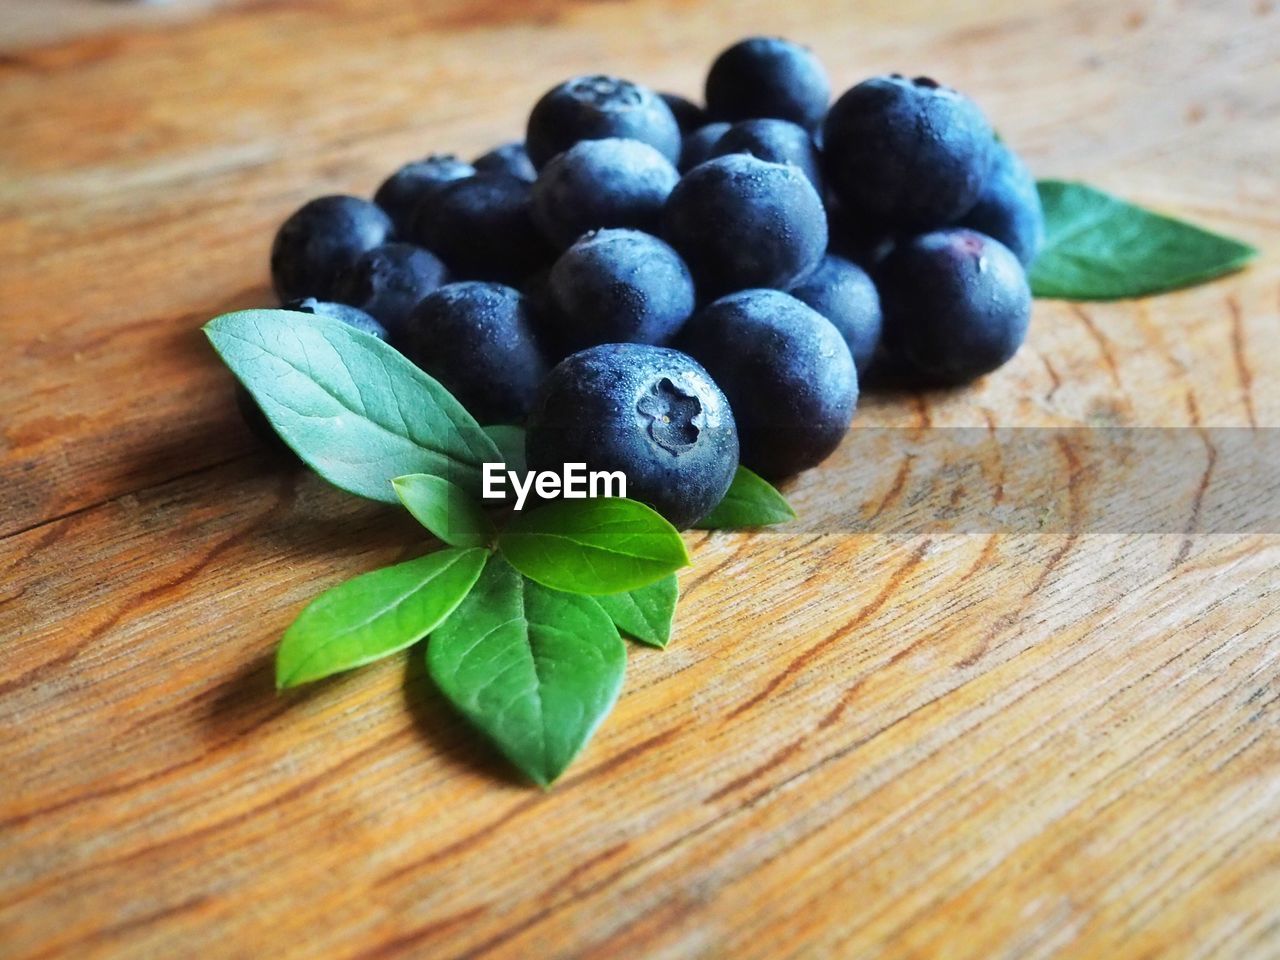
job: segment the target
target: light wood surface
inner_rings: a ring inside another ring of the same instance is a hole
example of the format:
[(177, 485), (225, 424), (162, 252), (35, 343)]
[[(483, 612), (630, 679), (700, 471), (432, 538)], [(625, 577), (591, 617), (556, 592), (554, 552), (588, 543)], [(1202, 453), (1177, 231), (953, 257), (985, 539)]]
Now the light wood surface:
[[(1082, 307), (1038, 303), (1029, 344), (1007, 368), (965, 392), (867, 399), (859, 426), (1280, 426), (1279, 10), (1268, 0), (1171, 3), (692, 2), (272, 0), (144, 18), (134, 9), (80, 19), (66, 0), (51, 0), (58, 35), (0, 32), (0, 657), (0, 956), (37, 957), (1280, 957), (1280, 537), (1273, 535), (937, 534), (898, 537), (811, 532), (849, 505), (856, 440), (788, 490), (805, 519), (802, 532), (688, 536), (693, 555), (670, 651), (633, 650), (621, 703), (567, 777), (547, 795), (514, 782), (434, 694), (418, 660), (400, 657), (292, 696), (274, 694), (269, 660), (278, 635), (308, 598), (340, 580), (424, 548), (413, 524), (392, 510), (353, 500), (259, 451), (235, 415), (230, 381), (197, 330), (214, 313), (267, 301), (266, 254), (275, 225), (304, 198), (329, 191), (369, 192), (400, 161), (435, 150), (472, 154), (518, 133), (530, 102), (563, 76), (600, 68), (694, 94), (711, 55), (740, 34), (777, 31), (814, 45), (841, 87), (882, 69), (932, 74), (973, 93), (1040, 174), (1080, 178), (1247, 239), (1265, 252), (1246, 274), (1151, 301)], [(899, 464), (886, 462), (868, 506), (894, 496)]]

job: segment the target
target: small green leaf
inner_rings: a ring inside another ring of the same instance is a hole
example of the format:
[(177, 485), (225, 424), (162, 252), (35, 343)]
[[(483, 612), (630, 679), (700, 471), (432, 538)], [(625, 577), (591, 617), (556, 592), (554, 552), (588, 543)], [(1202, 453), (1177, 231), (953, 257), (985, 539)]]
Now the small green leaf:
[(445, 476), (469, 489), (478, 489), (482, 463), (500, 459), (496, 445), (448, 391), (386, 343), (335, 319), (281, 310), (249, 310), (217, 316), (203, 328), (218, 353), (253, 396), (275, 430), (302, 459), (328, 481), (350, 493), (394, 504), (397, 498), (390, 482), (394, 477), (417, 473)]
[(515, 426), (497, 425), (484, 427), (484, 431), (495, 444), (500, 452), (502, 461), (506, 464), (506, 469), (522, 475), (528, 471), (525, 454), (525, 429)]
[(795, 518), (796, 514), (781, 494), (769, 483), (747, 468), (739, 466), (729, 489), (722, 500), (707, 517), (694, 526), (700, 529), (716, 530), (744, 529), (779, 524)]
[(430, 638), (427, 647), (428, 670), (441, 691), (469, 721), (487, 735), (516, 767), (538, 784), (547, 787), (567, 768), (614, 705), (624, 679), (626, 651), (618, 632), (600, 606), (590, 598), (549, 590), (519, 575), (503, 558), (493, 555), (470, 595)]
[(645, 586), (689, 564), (688, 554), (679, 533), (664, 518), (643, 504), (622, 497), (577, 500), (558, 500), (528, 512), (516, 513), (499, 538), (499, 547), (510, 563), (525, 576), (555, 590), (594, 595), (617, 593)]
[(678, 598), (678, 579), (673, 573), (645, 587), (617, 594), (597, 596), (596, 600), (620, 631), (640, 642), (662, 649), (668, 645)]
[(1139, 297), (1202, 283), (1243, 267), (1258, 251), (1247, 244), (1147, 210), (1084, 184), (1049, 180), (1037, 183), (1045, 217), (1045, 244), (1029, 271), (1034, 296), (1075, 300), (1108, 300)]
[(446, 543), (456, 547), (487, 547), (494, 540), (495, 532), (493, 524), (475, 499), (463, 489), (443, 478), (426, 474), (414, 474), (393, 479), (393, 485), (397, 495), (408, 510), (426, 529)]
[(359, 576), (323, 593), (310, 603), (285, 632), (276, 654), (276, 684), (281, 690), (367, 664), (414, 644), (445, 620), (465, 598), (482, 572), (488, 552), (476, 549), (448, 549)]

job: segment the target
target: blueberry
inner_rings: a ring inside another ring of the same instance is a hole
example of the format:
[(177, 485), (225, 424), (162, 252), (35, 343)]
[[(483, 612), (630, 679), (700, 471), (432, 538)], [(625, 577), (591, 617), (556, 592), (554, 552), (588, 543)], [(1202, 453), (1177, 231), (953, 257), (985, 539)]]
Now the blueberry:
[(820, 124), (827, 108), (831, 92), (826, 72), (814, 54), (807, 48), (780, 38), (754, 37), (741, 41), (722, 52), (713, 63), (706, 81), (706, 100), (708, 111), (714, 118), (735, 121), (757, 118), (776, 118), (790, 121), (811, 130)]
[(534, 272), (524, 279), (518, 288), (525, 300), (525, 305), (536, 339), (549, 366), (553, 366), (573, 351), (562, 343), (558, 333), (557, 316), (550, 290), (551, 266)]
[(589, 230), (607, 227), (630, 227), (651, 231), (656, 230), (664, 203), (679, 179), (679, 173), (664, 156), (648, 144), (636, 140), (609, 138), (579, 142), (554, 158), (543, 167), (532, 190), (532, 212), (535, 223), (555, 246), (563, 250)]
[(713, 149), (718, 141), (729, 129), (731, 124), (724, 122), (708, 123), (684, 137), (679, 168), (682, 174), (711, 158)]
[[(280, 307), (284, 310), (336, 319), (386, 342), (388, 336), (386, 329), (366, 312), (346, 304), (316, 300), (315, 298), (304, 298), (287, 302)], [(249, 391), (237, 381), (236, 388), (236, 400), (238, 408), (244, 421), (254, 435), (268, 446), (281, 452), (293, 453), (278, 435)]]
[(687, 261), (704, 297), (752, 287), (786, 287), (813, 268), (825, 253), (828, 237), (824, 205), (808, 179), (797, 167), (771, 163), (743, 154), (734, 154), (705, 162), (687, 173), (672, 192), (663, 214), (663, 235)]
[(325, 300), (333, 299), (339, 277), (364, 252), (391, 239), (393, 232), (392, 222), (380, 208), (370, 202), (350, 196), (325, 196), (308, 202), (286, 220), (276, 235), (271, 252), (271, 271), (275, 291), (281, 302), (309, 296)]
[(866, 370), (879, 344), (882, 326), (882, 311), (876, 286), (865, 270), (844, 258), (828, 254), (813, 271), (790, 289), (791, 295), (811, 307), (835, 326), (848, 346), (860, 379)]
[(338, 299), (360, 308), (375, 318), (390, 331), (394, 340), (399, 341), (402, 337), (413, 309), (423, 297), (447, 281), (447, 273), (444, 265), (435, 255), (424, 249), (405, 243), (390, 243), (375, 248), (362, 255), (344, 276)]
[(913, 79), (892, 75), (870, 79), (850, 89), (832, 106), (825, 123), (825, 158), (828, 181), (837, 197), (854, 214), (894, 226), (919, 229), (945, 225), (965, 215), (977, 202), (992, 163), (994, 134), (979, 108), (970, 99), (923, 76)]
[(454, 180), (473, 175), (477, 170), (451, 154), (433, 154), (427, 158), (407, 164), (391, 175), (378, 189), (373, 201), (390, 216), (399, 235), (407, 235), (411, 228), (413, 214), (423, 197), (443, 184)]
[(341, 320), (354, 328), (370, 334), (384, 341), (389, 340), (389, 333), (383, 325), (366, 311), (345, 303), (320, 301), (314, 298), (303, 298), (284, 303), (281, 309)]
[(536, 179), (537, 173), (530, 159), (523, 142), (515, 141), (498, 146), (474, 160), (473, 165), (476, 171), (488, 173), (505, 173), (531, 183)]
[(820, 157), (811, 134), (799, 125), (780, 119), (757, 119), (736, 122), (718, 139), (711, 149), (710, 158), (739, 153), (745, 153), (770, 162), (791, 164), (801, 169), (821, 196), (823, 191)]
[(530, 184), (507, 174), (479, 174), (450, 182), (425, 198), (415, 213), (412, 231), (414, 241), (437, 254), (456, 277), (514, 283), (551, 261), (551, 251), (532, 221), (530, 213)]
[(1005, 145), (997, 142), (994, 147), (994, 162), (977, 204), (958, 224), (990, 236), (1006, 245), (1025, 266), (1029, 266), (1042, 246), (1044, 237), (1044, 221), (1042, 207), (1034, 178), (1020, 158)]
[(701, 127), (709, 121), (705, 110), (690, 100), (678, 94), (663, 92), (658, 95), (665, 102), (675, 118), (680, 131), (682, 135), (687, 135)]
[(604, 344), (573, 354), (555, 367), (540, 390), (528, 423), (526, 445), (529, 469), (560, 471), (564, 463), (585, 463), (588, 470), (621, 471), (625, 474), (627, 496), (652, 506), (678, 528), (688, 527), (707, 515), (723, 498), (738, 466), (738, 438), (734, 418), (723, 393), (698, 363), (676, 350), (640, 344)]
[(1030, 316), (1031, 296), (1023, 268), (1012, 252), (998, 241), (968, 229), (951, 228), (914, 237), (898, 244), (876, 274), (884, 312), (883, 346), (890, 362), (905, 368), (917, 383), (928, 385), (962, 384), (995, 369), (1011, 358), (1026, 338)]
[(442, 383), (483, 424), (510, 424), (520, 422), (528, 412), (538, 386), (547, 374), (548, 367), (534, 335), (527, 303), (518, 291), (496, 283), (462, 282), (444, 285), (426, 296), (412, 312), (405, 352), (419, 367)]
[(858, 396), (857, 373), (848, 347), (835, 326), (807, 305), (782, 291), (757, 289), (741, 291), (722, 298), (700, 311), (686, 325), (676, 344), (702, 363), (730, 400), (740, 433), (742, 463), (768, 478), (782, 478), (818, 464), (838, 446), (850, 422)]
[(585, 235), (562, 255), (551, 269), (549, 288), (551, 311), (547, 318), (558, 342), (571, 351), (602, 343), (630, 343), (663, 344), (672, 339), (693, 311), (695, 299), (694, 285), (686, 265), (670, 246), (653, 236), (635, 230), (604, 230)]
[(867, 270), (874, 271), (893, 248), (895, 241), (895, 232), (884, 226), (849, 213), (843, 205), (833, 197), (828, 197), (827, 209), (829, 232), (829, 252), (850, 260)]
[(526, 146), (533, 164), (540, 169), (553, 157), (579, 141), (614, 137), (640, 140), (654, 147), (673, 164), (678, 163), (681, 141), (679, 126), (669, 107), (658, 95), (648, 88), (612, 76), (595, 75), (574, 78), (552, 89), (537, 102), (528, 120)]

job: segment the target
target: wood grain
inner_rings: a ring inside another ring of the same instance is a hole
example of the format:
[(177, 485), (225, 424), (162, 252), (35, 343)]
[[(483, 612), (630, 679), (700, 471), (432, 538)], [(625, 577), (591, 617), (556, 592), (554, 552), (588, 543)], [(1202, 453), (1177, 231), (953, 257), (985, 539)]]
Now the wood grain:
[[(672, 648), (633, 650), (620, 706), (564, 781), (547, 794), (519, 785), (434, 694), (418, 658), (401, 657), (284, 698), (272, 691), (270, 657), (276, 638), (308, 597), (352, 575), (425, 549), (414, 526), (393, 510), (348, 498), (257, 448), (235, 416), (230, 383), (196, 329), (211, 314), (266, 301), (265, 255), (275, 224), (310, 194), (369, 190), (402, 159), (445, 148), (469, 155), (516, 134), (531, 100), (566, 74), (603, 68), (693, 94), (714, 51), (745, 32), (781, 32), (814, 45), (842, 87), (880, 69), (929, 72), (974, 93), (1041, 174), (1080, 178), (1243, 237), (1265, 251), (1249, 272), (1166, 298), (1108, 305), (1037, 304), (1030, 343), (1008, 367), (967, 391), (866, 400), (858, 426), (1280, 426), (1280, 189), (1274, 165), (1280, 86), (1279, 13), (1270, 2), (835, 3), (536, 0), (530, 3), (257, 0), (140, 18), (77, 17), (59, 0), (60, 28), (0, 37), (0, 336), (8, 372), (0, 381), (0, 770), (0, 954), (10, 958), (185, 956), (1280, 957), (1280, 536), (1104, 533), (859, 535), (824, 531), (823, 518), (848, 515), (857, 439), (788, 489), (805, 522), (793, 533), (695, 534)], [(883, 463), (865, 510), (904, 496), (902, 464)], [(919, 509), (938, 510), (955, 491), (937, 490)]]

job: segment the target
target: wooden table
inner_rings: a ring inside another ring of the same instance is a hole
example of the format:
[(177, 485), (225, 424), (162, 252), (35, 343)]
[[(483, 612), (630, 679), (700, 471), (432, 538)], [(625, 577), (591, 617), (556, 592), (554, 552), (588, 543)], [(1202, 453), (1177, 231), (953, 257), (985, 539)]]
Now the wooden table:
[[(550, 794), (515, 784), (432, 691), (419, 660), (400, 657), (291, 697), (273, 693), (270, 656), (284, 625), (320, 589), (423, 548), (416, 527), (396, 511), (353, 500), (261, 451), (236, 417), (230, 381), (197, 329), (212, 314), (268, 301), (266, 255), (275, 224), (311, 194), (369, 190), (399, 161), (436, 149), (472, 154), (519, 131), (531, 100), (565, 75), (603, 69), (695, 94), (709, 57), (739, 34), (778, 31), (814, 45), (842, 87), (876, 71), (929, 72), (973, 93), (1042, 175), (1077, 177), (1240, 236), (1265, 250), (1247, 273), (1154, 301), (1080, 307), (1038, 303), (1029, 344), (1006, 369), (961, 393), (867, 399), (859, 426), (1280, 426), (1279, 11), (1273, 2), (825, 2), (260, 0), (157, 10), (46, 0), (38, 22), (9, 1), (0, 66), (0, 570), (0, 953), (6, 957), (789, 956), (1030, 957), (1280, 957), (1280, 537), (1078, 533), (814, 534), (847, 490), (851, 444), (788, 491), (806, 519), (800, 533), (695, 534), (673, 648), (632, 651), (625, 695), (587, 752)], [(882, 496), (892, 497), (896, 465), (885, 464)]]

